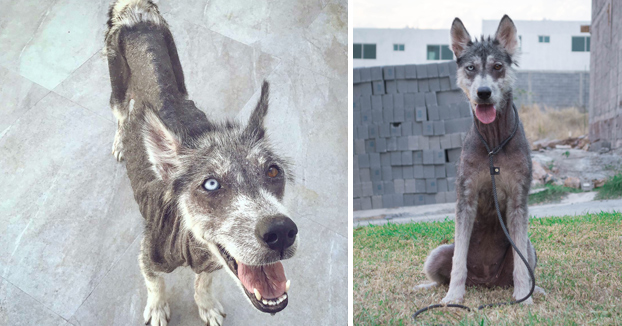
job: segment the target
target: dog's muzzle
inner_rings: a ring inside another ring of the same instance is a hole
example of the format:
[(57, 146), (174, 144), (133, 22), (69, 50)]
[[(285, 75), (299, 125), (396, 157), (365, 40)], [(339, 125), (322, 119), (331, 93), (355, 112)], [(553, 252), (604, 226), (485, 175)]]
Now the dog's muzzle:
[[(258, 310), (269, 313), (277, 313), (286, 307), (288, 303), (288, 293), (290, 282), (286, 277), (282, 263), (278, 260), (260, 265), (249, 265), (232, 257), (221, 245), (217, 247), (232, 272), (240, 281), (246, 295)], [(286, 259), (291, 257), (296, 248), (292, 248), (296, 241), (298, 230), (296, 224), (289, 218), (283, 215), (277, 215), (262, 219), (256, 226), (255, 234), (259, 242), (267, 247), (281, 258), (274, 257), (274, 259)]]

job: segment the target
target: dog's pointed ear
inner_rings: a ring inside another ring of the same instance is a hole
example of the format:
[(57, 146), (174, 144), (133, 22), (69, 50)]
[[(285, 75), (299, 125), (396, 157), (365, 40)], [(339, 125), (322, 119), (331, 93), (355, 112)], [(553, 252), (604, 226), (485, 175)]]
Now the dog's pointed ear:
[(175, 172), (181, 164), (180, 155), (181, 147), (181, 143), (176, 135), (170, 130), (166, 126), (156, 113), (150, 109), (146, 109), (144, 118), (143, 137), (148, 159), (152, 165), (152, 169), (158, 178), (162, 180), (168, 180)]
[(451, 42), (451, 46), (456, 58), (459, 58), (467, 46), (471, 44), (471, 37), (470, 35), (459, 18), (455, 18), (452, 24), (450, 32)]
[(252, 113), (245, 131), (248, 134), (253, 138), (260, 139), (264, 137), (265, 133), (264, 125), (263, 125), (265, 116), (267, 115), (269, 103), (269, 84), (265, 79), (262, 85), (260, 98), (253, 112)]
[(501, 20), (495, 35), (495, 38), (500, 44), (511, 56), (515, 54), (518, 48), (517, 31), (515, 25), (508, 15), (504, 15)]

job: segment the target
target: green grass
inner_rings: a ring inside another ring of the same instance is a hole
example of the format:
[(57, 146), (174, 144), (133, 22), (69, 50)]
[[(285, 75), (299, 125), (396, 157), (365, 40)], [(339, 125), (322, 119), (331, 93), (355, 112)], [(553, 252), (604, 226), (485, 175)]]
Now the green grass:
[[(354, 258), (354, 324), (359, 325), (420, 325), (443, 324), (474, 325), (622, 325), (622, 219), (622, 213), (602, 213), (570, 217), (553, 217), (530, 220), (530, 238), (537, 251), (539, 260), (536, 270), (536, 283), (548, 292), (547, 296), (534, 295), (534, 305), (528, 306), (519, 305), (492, 308), (481, 311), (467, 312), (457, 309), (446, 309), (434, 310), (423, 313), (415, 324), (411, 317), (415, 311), (430, 304), (439, 303), (447, 291), (447, 286), (425, 291), (413, 290), (416, 285), (425, 282), (422, 267), (428, 253), (440, 244), (453, 242), (454, 222), (450, 221), (360, 227), (355, 229), (353, 250)], [(465, 296), (465, 305), (475, 307), (483, 303), (506, 301), (511, 298), (512, 289), (469, 287)]]
[(605, 199), (622, 198), (622, 171), (607, 180), (603, 186), (597, 189), (598, 193), (595, 199)]
[(529, 195), (529, 203), (530, 205), (547, 203), (558, 202), (569, 193), (578, 193), (582, 190), (573, 188), (550, 184), (543, 186), (546, 190), (536, 193)]

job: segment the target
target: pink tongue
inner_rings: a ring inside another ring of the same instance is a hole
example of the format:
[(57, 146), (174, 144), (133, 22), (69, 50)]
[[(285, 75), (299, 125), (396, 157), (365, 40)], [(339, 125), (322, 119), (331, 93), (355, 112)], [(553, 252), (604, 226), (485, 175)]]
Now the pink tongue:
[(287, 281), (281, 261), (274, 264), (261, 266), (249, 266), (238, 262), (238, 277), (248, 292), (254, 295), (254, 289), (257, 289), (263, 298), (270, 299), (274, 299), (279, 297), (285, 293)]
[(478, 104), (480, 105), (476, 105), (475, 115), (482, 123), (487, 124), (491, 123), (495, 120), (496, 116), (496, 111), (494, 105), (490, 104)]

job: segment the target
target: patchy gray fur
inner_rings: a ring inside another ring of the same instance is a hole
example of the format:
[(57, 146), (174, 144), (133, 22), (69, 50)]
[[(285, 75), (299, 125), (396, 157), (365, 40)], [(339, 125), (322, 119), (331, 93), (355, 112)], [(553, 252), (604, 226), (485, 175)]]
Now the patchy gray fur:
[[(287, 161), (275, 152), (266, 135), (263, 122), (268, 110), (269, 84), (264, 81), (259, 101), (247, 125), (242, 125), (234, 121), (213, 122), (188, 99), (182, 70), (172, 36), (164, 19), (153, 2), (149, 0), (118, 0), (110, 6), (106, 46), (112, 89), (110, 104), (119, 124), (113, 147), (113, 153), (118, 160), (125, 159), (128, 175), (141, 213), (145, 220), (145, 230), (139, 262), (149, 290), (149, 298), (144, 321), (157, 319), (161, 325), (166, 325), (170, 314), (165, 300), (163, 281), (158, 273), (168, 273), (180, 266), (189, 266), (198, 274), (195, 297), (201, 316), (208, 323), (222, 322), (222, 307), (209, 293), (210, 273), (227, 265), (229, 255), (246, 265), (264, 265), (290, 258), (295, 254), (298, 240), (281, 252), (269, 248), (258, 236), (255, 231), (258, 224), (288, 213), (282, 202), (287, 181), (293, 180), (293, 174)], [(205, 191), (204, 182), (211, 178), (218, 180), (220, 187), (216, 192)], [(276, 177), (267, 177), (267, 170), (275, 166), (279, 172)], [(241, 284), (236, 275), (231, 274), (237, 283)]]
[[(451, 30), (452, 46), (457, 56), (459, 83), (473, 106), (482, 102), (472, 90), (485, 84), (494, 90), (490, 100), (497, 107), (496, 118), (492, 123), (485, 124), (474, 118), (475, 123), (465, 138), (458, 168), (456, 186), (457, 197), (456, 214), (455, 244), (439, 246), (431, 252), (423, 267), (428, 279), (438, 284), (449, 284), (449, 290), (442, 302), (462, 302), (466, 285), (500, 286), (505, 287), (514, 286), (514, 298), (519, 299), (528, 293), (531, 284), (528, 272), (521, 259), (513, 251), (500, 226), (494, 205), (488, 155), (485, 147), (478, 137), (474, 128), (478, 130), (492, 149), (510, 135), (516, 122), (512, 104), (513, 71), (511, 66), (515, 61), (516, 49), (509, 38), (516, 36), (516, 30), (510, 18), (505, 15), (500, 24), (496, 37), (472, 41), (460, 20), (456, 18)], [(496, 178), (498, 199), (501, 212), (510, 234), (519, 249), (528, 259), (530, 266), (535, 269), (536, 263), (535, 251), (528, 237), (528, 214), (527, 199), (532, 178), (530, 150), (521, 121), (515, 135), (494, 158), (494, 164), (502, 170)], [(492, 67), (496, 62), (504, 65), (502, 71), (493, 71)], [(475, 72), (467, 72), (466, 66), (475, 66)], [(525, 303), (532, 303), (531, 297)], [(499, 37), (505, 38), (501, 43)]]

